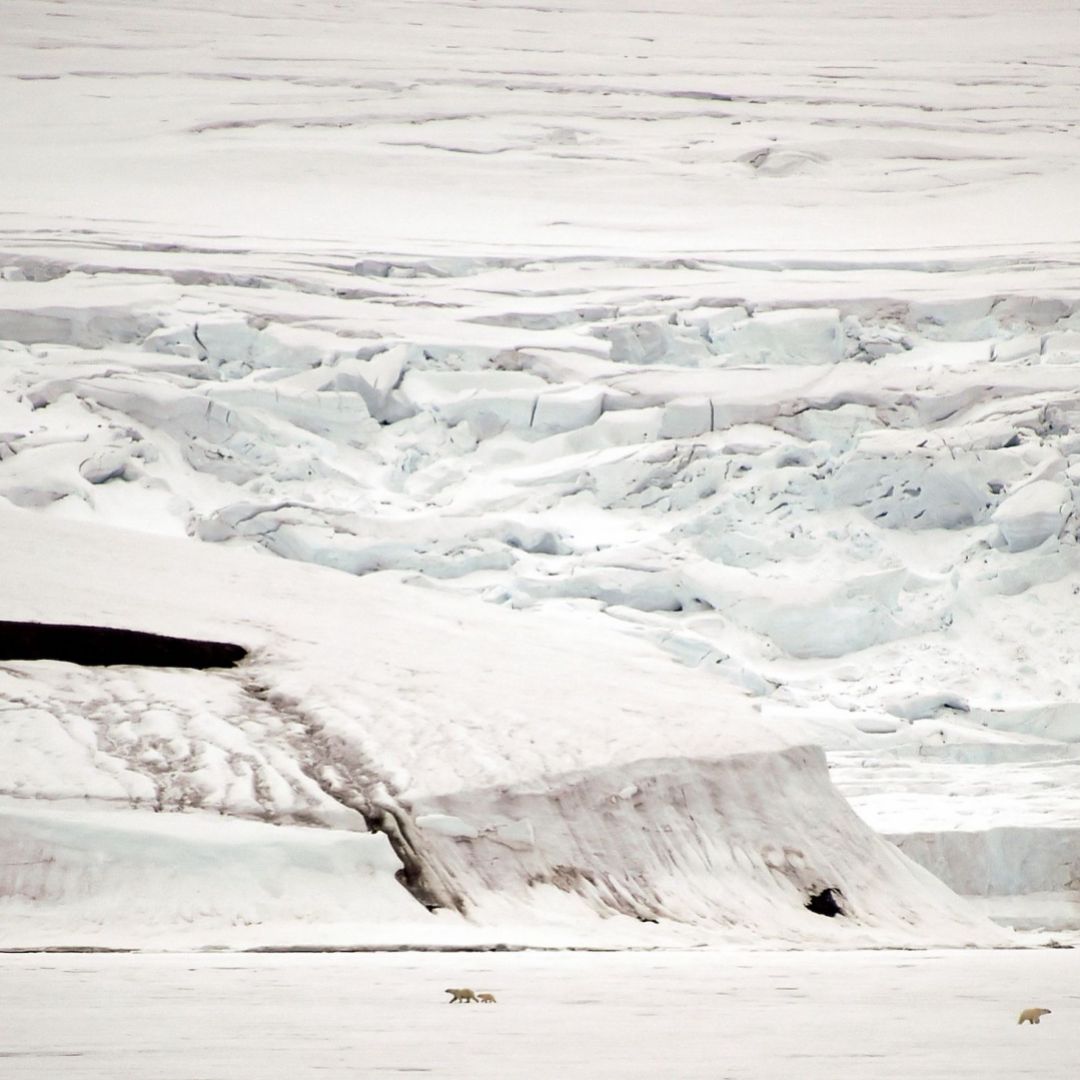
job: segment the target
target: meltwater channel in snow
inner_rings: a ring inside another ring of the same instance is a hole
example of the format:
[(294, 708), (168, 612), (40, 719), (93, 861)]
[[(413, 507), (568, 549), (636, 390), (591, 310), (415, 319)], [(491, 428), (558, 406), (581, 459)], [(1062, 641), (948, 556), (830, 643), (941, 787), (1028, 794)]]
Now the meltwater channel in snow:
[(1080, 926), (1080, 693), (1074, 672), (1080, 589), (1075, 498), (1080, 456), (1076, 15), (1067, 5), (853, 3), (721, 5), (695, 0), (638, 6), (582, 0), (554, 5), (247, 1), (213, 9), (139, 0), (7, 0), (0, 127), (9, 161), (0, 216), (0, 751), (0, 946), (156, 947), (332, 945), (985, 945), (1065, 939)]

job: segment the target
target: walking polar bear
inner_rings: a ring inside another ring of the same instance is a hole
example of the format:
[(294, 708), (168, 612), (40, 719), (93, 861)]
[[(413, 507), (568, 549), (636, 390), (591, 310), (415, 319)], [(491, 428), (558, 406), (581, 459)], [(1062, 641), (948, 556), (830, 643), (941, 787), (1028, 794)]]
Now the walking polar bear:
[(458, 1002), (463, 1003), (475, 1002), (476, 1003), (496, 1003), (496, 999), (494, 995), (490, 993), (484, 992), (477, 994), (470, 988), (447, 988), (444, 992), (448, 993), (452, 995), (449, 1002), (451, 1004)]
[(1051, 1014), (1051, 1010), (1044, 1008), (1027, 1008), (1020, 1012), (1018, 1023), (1022, 1024), (1026, 1021), (1032, 1024), (1040, 1024), (1040, 1016)]

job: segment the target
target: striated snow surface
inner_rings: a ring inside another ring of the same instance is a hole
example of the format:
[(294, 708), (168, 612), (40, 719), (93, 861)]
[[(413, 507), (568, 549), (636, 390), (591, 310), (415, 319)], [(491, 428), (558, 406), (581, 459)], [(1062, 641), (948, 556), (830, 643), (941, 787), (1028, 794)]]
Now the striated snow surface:
[[(0, 482), (3, 618), (109, 625), (241, 643), (253, 652), (236, 670), (93, 668), (38, 659), (0, 663), (5, 932), (20, 943), (167, 941), (689, 940), (730, 931), (790, 941), (1000, 941), (978, 911), (1022, 927), (1080, 927), (1077, 641), (1080, 309), (1076, 215), (1075, 13), (1068, 6), (827, 4), (810, 21), (777, 2), (725, 13), (693, 0), (630, 11), (595, 0), (558, 6), (237, 4), (222, 12), (143, 2), (9, 0), (3, 132), (14, 161), (0, 221)], [(834, 921), (804, 911), (808, 895), (840, 887), (851, 911)], [(865, 822), (978, 904), (965, 906), (870, 831)]]

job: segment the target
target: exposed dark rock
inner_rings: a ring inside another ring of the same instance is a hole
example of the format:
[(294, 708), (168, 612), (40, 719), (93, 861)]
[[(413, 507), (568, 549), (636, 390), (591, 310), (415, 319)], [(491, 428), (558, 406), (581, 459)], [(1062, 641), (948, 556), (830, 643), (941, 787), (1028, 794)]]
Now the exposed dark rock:
[(247, 651), (239, 645), (172, 637), (140, 631), (110, 627), (39, 623), (18, 621), (0, 621), (0, 660), (55, 660), (91, 666), (126, 665), (204, 669), (233, 667), (247, 657)]

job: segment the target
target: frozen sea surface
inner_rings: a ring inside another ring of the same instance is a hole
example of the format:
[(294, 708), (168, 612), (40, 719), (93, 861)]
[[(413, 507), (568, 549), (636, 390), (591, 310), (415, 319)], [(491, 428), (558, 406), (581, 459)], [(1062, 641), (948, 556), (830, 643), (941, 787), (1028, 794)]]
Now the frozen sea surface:
[[(10, 955), (0, 958), (4, 1018), (0, 1031), (0, 1067), (5, 1080), (117, 1080), (120, 1076), (164, 1080), (286, 1080), (427, 1074), (443, 1078), (518, 1080), (608, 1077), (731, 1080), (875, 1078), (1054, 1078), (1074, 1075), (1080, 1040), (1076, 952), (1036, 950), (975, 952), (708, 952), (467, 954), (201, 955)], [(444, 986), (463, 985), (496, 993), (498, 1005), (447, 1007)], [(1038, 1028), (1017, 1025), (1018, 1010), (1034, 1004), (1054, 1010)]]

